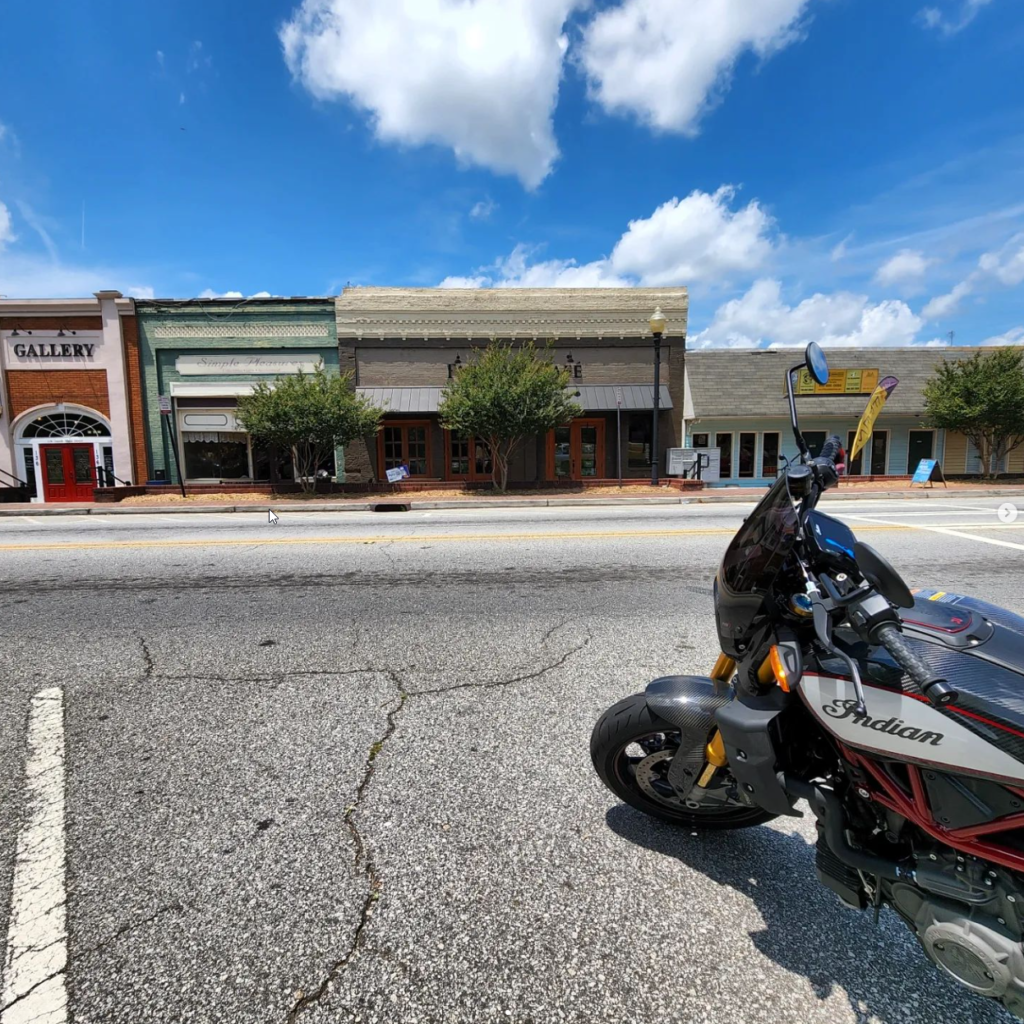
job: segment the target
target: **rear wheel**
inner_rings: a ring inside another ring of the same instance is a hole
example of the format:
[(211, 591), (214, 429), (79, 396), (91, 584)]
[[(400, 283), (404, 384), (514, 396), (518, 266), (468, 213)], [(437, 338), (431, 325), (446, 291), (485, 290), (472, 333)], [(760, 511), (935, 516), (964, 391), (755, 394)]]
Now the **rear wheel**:
[(686, 800), (681, 799), (667, 779), (668, 768), (680, 744), (680, 731), (650, 710), (642, 693), (626, 698), (607, 710), (596, 724), (591, 737), (591, 757), (598, 774), (609, 789), (627, 803), (647, 814), (681, 826), (706, 829), (731, 829), (755, 826), (776, 817), (760, 809), (729, 802), (720, 786), (705, 790), (695, 788)]

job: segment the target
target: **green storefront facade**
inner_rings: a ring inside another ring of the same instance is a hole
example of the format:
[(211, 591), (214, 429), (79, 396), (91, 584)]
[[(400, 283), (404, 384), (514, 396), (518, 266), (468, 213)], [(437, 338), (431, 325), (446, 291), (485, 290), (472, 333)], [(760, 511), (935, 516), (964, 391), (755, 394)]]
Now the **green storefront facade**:
[[(178, 464), (187, 483), (217, 485), (293, 482), (295, 473), (290, 454), (255, 444), (235, 420), (236, 401), (259, 381), (272, 382), (277, 376), (310, 371), (320, 364), (330, 373), (340, 372), (334, 302), (331, 298), (295, 298), (287, 299), (249, 299), (137, 300), (144, 419), (151, 481), (178, 482)], [(343, 476), (343, 452), (337, 451), (334, 465), (320, 468), (333, 478)], [(177, 444), (177, 465), (171, 440), (171, 425)], [(170, 406), (170, 413), (161, 413), (161, 399)]]

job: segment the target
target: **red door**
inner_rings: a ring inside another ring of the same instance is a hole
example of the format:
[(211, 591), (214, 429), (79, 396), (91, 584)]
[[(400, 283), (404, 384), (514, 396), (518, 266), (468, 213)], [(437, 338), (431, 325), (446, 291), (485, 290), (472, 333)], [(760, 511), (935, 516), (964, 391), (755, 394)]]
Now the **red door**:
[(63, 502), (92, 501), (96, 480), (93, 445), (83, 445), (63, 444), (59, 445), (40, 445), (40, 452), (44, 489), (44, 502)]

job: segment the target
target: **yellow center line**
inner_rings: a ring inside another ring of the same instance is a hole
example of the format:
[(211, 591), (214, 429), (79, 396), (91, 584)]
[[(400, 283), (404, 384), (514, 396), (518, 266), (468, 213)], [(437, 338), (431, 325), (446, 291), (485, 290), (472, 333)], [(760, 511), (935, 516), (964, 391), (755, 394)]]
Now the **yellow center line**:
[[(630, 538), (658, 538), (735, 535), (734, 527), (711, 528), (562, 532), (434, 534), (397, 535), (339, 536), (186, 539), (174, 540), (143, 540), (0, 544), (0, 551), (95, 550), (152, 548), (220, 547), (322, 545), (366, 545), (400, 543), (476, 542), (566, 540)], [(857, 532), (874, 531), (909, 531), (917, 527), (900, 524), (863, 524), (857, 524)], [(979, 525), (975, 529), (987, 529), (991, 527)], [(957, 524), (960, 529), (971, 529)]]

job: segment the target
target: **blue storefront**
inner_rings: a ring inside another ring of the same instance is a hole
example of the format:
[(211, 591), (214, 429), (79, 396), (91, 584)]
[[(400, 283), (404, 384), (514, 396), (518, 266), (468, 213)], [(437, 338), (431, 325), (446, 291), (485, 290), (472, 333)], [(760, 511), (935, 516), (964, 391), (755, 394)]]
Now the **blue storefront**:
[[(930, 428), (925, 424), (923, 387), (942, 360), (970, 354), (974, 350), (926, 348), (878, 349), (835, 349), (827, 351), (831, 368), (829, 385), (819, 388), (805, 378), (798, 380), (796, 404), (805, 438), (815, 452), (830, 434), (838, 434), (849, 451), (860, 416), (879, 378), (894, 376), (900, 381), (876, 422), (872, 438), (849, 468), (849, 476), (876, 477), (903, 477), (912, 474), (922, 458), (937, 459), (949, 475), (969, 472), (969, 456), (965, 467), (963, 437), (953, 435), (948, 446), (944, 431)], [(687, 353), (684, 411), (685, 446), (700, 449), (719, 449), (721, 486), (766, 486), (789, 460), (799, 455), (790, 426), (785, 387), (786, 370), (801, 358), (798, 349), (748, 350), (695, 350)]]

